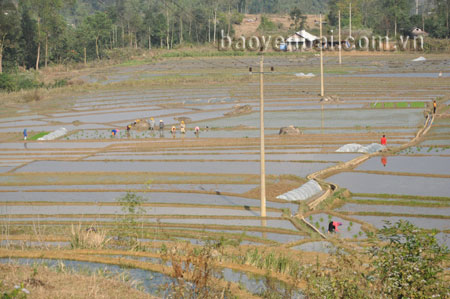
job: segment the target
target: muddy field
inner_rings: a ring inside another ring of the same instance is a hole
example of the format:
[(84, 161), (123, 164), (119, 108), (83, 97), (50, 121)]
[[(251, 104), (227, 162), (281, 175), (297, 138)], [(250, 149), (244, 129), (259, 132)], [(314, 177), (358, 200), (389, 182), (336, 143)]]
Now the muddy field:
[[(450, 245), (450, 108), (450, 60), (447, 55), (425, 55), (427, 61), (411, 62), (418, 55), (406, 54), (344, 56), (343, 66), (338, 65), (336, 56), (325, 57), (325, 94), (337, 97), (339, 101), (323, 102), (320, 97), (319, 57), (307, 55), (271, 56), (265, 58), (266, 67), (275, 66), (275, 72), (265, 75), (265, 116), (268, 219), (261, 219), (259, 209), (259, 76), (247, 73), (249, 65), (257, 69), (258, 57), (202, 58), (169, 59), (144, 65), (111, 67), (82, 74), (78, 79), (86, 82), (80, 90), (64, 90), (39, 102), (20, 104), (5, 100), (5, 109), (0, 112), (0, 214), (2, 226), (2, 247), (16, 246), (14, 242), (40, 241), (42, 246), (53, 247), (36, 237), (36, 230), (64, 247), (68, 240), (64, 228), (79, 224), (109, 228), (123, 212), (116, 200), (130, 191), (145, 197), (142, 228), (147, 230), (145, 239), (169, 244), (188, 243), (200, 246), (207, 238), (222, 236), (230, 240), (239, 240), (242, 246), (277, 247), (286, 252), (330, 252), (335, 242), (355, 244), (365, 240), (367, 232), (383, 226), (384, 221), (408, 220), (425, 229), (437, 229), (440, 243)], [(336, 202), (332, 194), (312, 210), (304, 210), (308, 202), (288, 202), (275, 197), (301, 186), (313, 174), (326, 190), (327, 182), (349, 190)], [(387, 137), (388, 150), (365, 159), (366, 153), (336, 153), (337, 148), (350, 143), (365, 145), (379, 142), (384, 133)], [(42, 135), (66, 127), (68, 134), (51, 141), (33, 140), (38, 134)], [(292, 125), (300, 129), (299, 135), (278, 135), (280, 128)], [(339, 233), (329, 235), (326, 231), (330, 220), (342, 222)], [(254, 294), (260, 280), (247, 279), (249, 292)], [(431, 110), (433, 99), (438, 101), (438, 114), (425, 117)], [(302, 217), (324, 235), (320, 235), (301, 221)], [(316, 77), (304, 78), (295, 74), (313, 72)], [(186, 134), (180, 132), (180, 120), (185, 120)], [(364, 159), (363, 163), (347, 167), (354, 159)], [(148, 129), (150, 117), (155, 120), (155, 130)], [(238, 281), (236, 274), (229, 272), (229, 281)], [(28, 132), (28, 140), (24, 142), (22, 133), (25, 128)], [(431, 128), (422, 130), (432, 116)], [(164, 130), (159, 130), (160, 119), (164, 122)], [(244, 113), (235, 112), (247, 105)], [(157, 232), (164, 229), (163, 237)]]

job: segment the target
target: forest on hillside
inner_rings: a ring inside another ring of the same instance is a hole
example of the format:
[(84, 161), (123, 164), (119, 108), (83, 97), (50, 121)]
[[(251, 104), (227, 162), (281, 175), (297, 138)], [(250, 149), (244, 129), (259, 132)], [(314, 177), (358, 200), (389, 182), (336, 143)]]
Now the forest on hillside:
[(395, 34), (408, 32), (414, 26), (423, 28), (436, 38), (450, 38), (449, 17), (450, 0), (303, 0), (299, 1), (289, 0), (0, 0), (0, 73), (4, 70), (10, 72), (19, 69), (37, 69), (50, 64), (65, 64), (112, 58), (115, 49), (147, 49), (160, 48), (169, 49), (185, 45), (215, 43), (222, 29), (228, 34), (233, 35), (233, 25), (241, 23), (245, 13), (278, 14), (291, 14), (294, 24), (302, 15), (322, 12), (326, 15), (328, 29), (337, 26), (337, 11), (341, 10), (343, 27), (349, 24), (349, 6), (352, 2), (352, 28), (366, 28), (377, 34)]

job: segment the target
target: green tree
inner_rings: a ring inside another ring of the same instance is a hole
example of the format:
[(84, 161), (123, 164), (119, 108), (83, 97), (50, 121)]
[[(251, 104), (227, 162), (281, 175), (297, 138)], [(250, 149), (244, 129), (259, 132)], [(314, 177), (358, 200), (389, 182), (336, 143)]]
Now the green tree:
[(2, 68), (3, 60), (3, 51), (5, 47), (9, 47), (13, 46), (12, 40), (17, 36), (20, 29), (19, 24), (20, 21), (18, 12), (13, 2), (11, 1), (2, 1), (0, 3), (0, 74), (3, 70)]
[(347, 248), (343, 250), (339, 248), (327, 260), (322, 263), (317, 260), (316, 264), (305, 267), (303, 273), (307, 286), (304, 291), (307, 297), (314, 298), (411, 298), (448, 298), (450, 285), (443, 275), (445, 265), (444, 262), (448, 261), (449, 251), (445, 246), (439, 244), (435, 237), (437, 231), (428, 232), (418, 228), (406, 221), (401, 220), (393, 225), (389, 223), (375, 235), (371, 235), (372, 247), (366, 251), (352, 251), (350, 255)]
[(411, 28), (404, 28), (408, 24), (409, 16), (412, 7), (411, 5), (411, 1), (407, 0), (382, 0), (381, 4), (383, 8), (383, 17), (382, 22), (385, 26), (385, 31), (388, 32), (392, 30), (394, 31), (394, 36), (397, 36), (400, 27), (404, 30), (407, 29), (409, 30)]
[(141, 227), (141, 234), (143, 231), (143, 216), (145, 215), (146, 211), (142, 206), (146, 199), (132, 192), (127, 192), (125, 195), (118, 198), (116, 200), (119, 204), (123, 213), (118, 223), (119, 232), (118, 233), (119, 237), (125, 237), (128, 241), (128, 243), (134, 247), (139, 245), (138, 244), (137, 240), (138, 236), (138, 225), (140, 221)]
[(433, 30), (431, 30), (433, 36), (440, 38), (450, 38), (450, 26), (449, 22), (450, 6), (450, 0), (434, 0), (435, 8), (435, 15), (433, 19)]
[(352, 26), (357, 28), (362, 27), (361, 0), (330, 0), (329, 5), (329, 11), (327, 16), (328, 22), (331, 26), (338, 26), (338, 11), (341, 10), (341, 23), (343, 27), (349, 26), (350, 22), (350, 3), (352, 6)]
[(36, 40), (37, 36), (37, 29), (36, 22), (32, 19), (30, 11), (30, 7), (26, 5), (21, 5), (21, 34), (19, 42), (19, 58), (20, 64), (26, 68), (30, 68), (34, 67), (36, 62), (37, 44)]
[(112, 26), (112, 22), (106, 14), (102, 12), (98, 12), (93, 15), (86, 18), (85, 23), (85, 28), (88, 30), (87, 35), (95, 41), (95, 45), (96, 55), (97, 59), (100, 59), (99, 41), (109, 38)]
[(371, 252), (375, 269), (374, 273), (380, 282), (382, 292), (390, 298), (424, 298), (439, 297), (443, 298), (448, 296), (449, 285), (442, 280), (439, 275), (443, 272), (442, 262), (448, 258), (449, 253), (448, 249), (444, 246), (439, 245), (435, 237), (436, 231), (429, 233), (417, 228), (409, 222), (401, 220), (393, 225), (385, 226), (379, 233), (379, 241), (388, 243), (379, 243), (375, 244)]
[(39, 68), (39, 64), (41, 57), (41, 47), (43, 42), (45, 46), (45, 54), (44, 58), (45, 62), (45, 66), (47, 66), (48, 60), (48, 49), (49, 37), (52, 32), (51, 29), (54, 28), (53, 24), (59, 21), (55, 20), (61, 18), (60, 11), (64, 4), (63, 0), (30, 0), (31, 5), (37, 21), (37, 45), (36, 70), (40, 69)]
[(295, 23), (291, 24), (291, 28), (295, 30), (296, 31), (303, 30), (305, 26), (306, 18), (307, 18), (297, 6), (296, 8), (292, 9), (289, 15), (290, 15), (290, 19)]

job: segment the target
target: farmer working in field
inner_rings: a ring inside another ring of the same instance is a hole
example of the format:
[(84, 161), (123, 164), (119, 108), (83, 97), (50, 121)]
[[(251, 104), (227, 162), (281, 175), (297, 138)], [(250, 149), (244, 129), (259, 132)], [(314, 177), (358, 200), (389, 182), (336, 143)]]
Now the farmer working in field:
[(163, 120), (160, 120), (159, 125), (159, 129), (160, 137), (161, 137), (163, 136), (164, 124)]
[(338, 226), (342, 225), (342, 223), (334, 221), (330, 221), (329, 224), (328, 229), (328, 233), (333, 233), (338, 232)]
[(194, 134), (198, 137), (199, 137), (199, 133), (200, 129), (197, 125), (195, 128)]
[(154, 127), (155, 123), (153, 116), (152, 119), (151, 117), (148, 123), (149, 123), (149, 130), (154, 131)]

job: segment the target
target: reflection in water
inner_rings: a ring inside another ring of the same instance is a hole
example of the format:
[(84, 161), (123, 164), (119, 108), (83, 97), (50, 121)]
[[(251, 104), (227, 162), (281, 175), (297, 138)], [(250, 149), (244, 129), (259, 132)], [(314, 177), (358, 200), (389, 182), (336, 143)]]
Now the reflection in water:
[[(267, 227), (267, 220), (264, 218), (262, 218), (261, 221), (261, 226), (263, 227)], [(262, 238), (267, 239), (267, 234), (266, 232), (262, 232)]]
[(28, 149), (27, 144), (27, 142), (24, 142), (24, 148), (27, 149)]
[(381, 158), (381, 162), (385, 168), (386, 164), (387, 166), (387, 157), (386, 156), (382, 156)]

